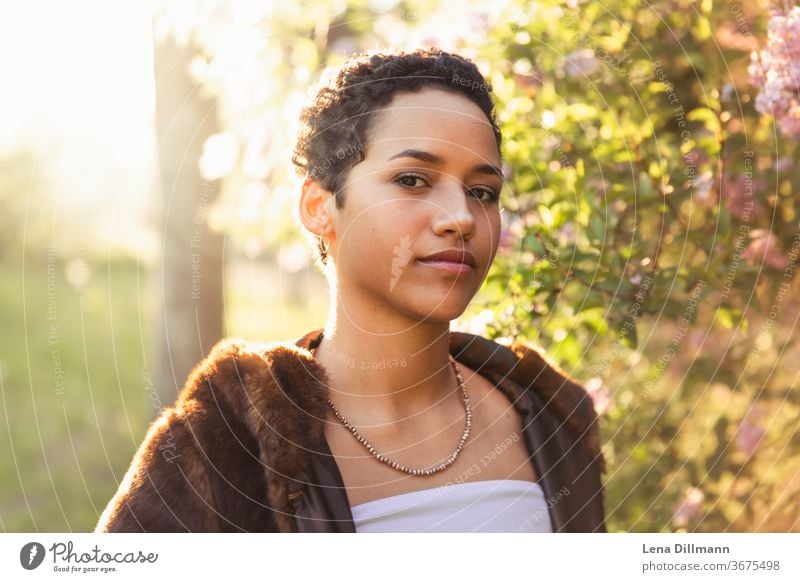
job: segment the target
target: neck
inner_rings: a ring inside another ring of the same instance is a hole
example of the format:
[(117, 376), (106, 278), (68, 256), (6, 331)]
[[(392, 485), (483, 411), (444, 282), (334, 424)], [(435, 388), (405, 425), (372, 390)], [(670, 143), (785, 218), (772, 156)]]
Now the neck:
[(315, 359), (325, 368), (329, 382), (329, 397), (353, 425), (392, 423), (434, 410), (441, 411), (453, 405), (454, 393), (458, 391), (458, 383), (449, 359), (449, 321), (422, 321), (376, 311), (359, 318), (339, 304), (334, 307), (323, 331), (323, 337), (315, 353)]

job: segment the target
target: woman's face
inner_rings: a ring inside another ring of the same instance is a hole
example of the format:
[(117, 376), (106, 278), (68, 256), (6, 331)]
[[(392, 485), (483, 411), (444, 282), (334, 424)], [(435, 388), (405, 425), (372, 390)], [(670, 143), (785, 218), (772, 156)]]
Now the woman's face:
[[(480, 108), (465, 97), (439, 89), (427, 88), (421, 91), (397, 93), (385, 109), (376, 114), (363, 161), (351, 169), (344, 190), (344, 209), (336, 210), (332, 195), (325, 205), (332, 218), (333, 230), (329, 252), (334, 257), (337, 290), (340, 295), (347, 293), (346, 307), (364, 306), (373, 317), (390, 309), (414, 320), (427, 319), (448, 321), (459, 317), (481, 285), (498, 249), (500, 230), (500, 210), (498, 198), (503, 182), (495, 138), (488, 120)], [(472, 254), (474, 266), (424, 262), (425, 257), (444, 251)]]

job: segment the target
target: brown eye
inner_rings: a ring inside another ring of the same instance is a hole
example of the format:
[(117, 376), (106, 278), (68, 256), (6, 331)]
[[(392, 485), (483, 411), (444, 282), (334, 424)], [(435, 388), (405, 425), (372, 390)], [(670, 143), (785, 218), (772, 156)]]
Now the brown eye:
[(393, 181), (404, 187), (411, 188), (418, 187), (413, 184), (418, 180), (425, 182), (424, 176), (417, 174), (410, 173), (406, 173), (398, 176)]
[(491, 188), (478, 187), (469, 189), (469, 193), (476, 192), (483, 194), (485, 197), (480, 199), (483, 201), (486, 202), (497, 202), (500, 196), (498, 192)]

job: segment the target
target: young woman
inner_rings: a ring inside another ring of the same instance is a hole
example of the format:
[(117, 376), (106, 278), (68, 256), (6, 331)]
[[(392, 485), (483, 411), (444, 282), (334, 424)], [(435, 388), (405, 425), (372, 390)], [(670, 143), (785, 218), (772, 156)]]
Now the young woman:
[(487, 83), (471, 61), (436, 49), (362, 55), (350, 58), (303, 112), (293, 160), (304, 180), (297, 210), (301, 225), (318, 240), (318, 258), (328, 277), (331, 302), (327, 324), (295, 341), (261, 345), (235, 340), (222, 341), (191, 375), (175, 404), (152, 425), (118, 492), (100, 519), (97, 531), (461, 531), (605, 531), (601, 477), (603, 466), (594, 412), (585, 391), (531, 347), (516, 341), (509, 348), (478, 336), (450, 331), (450, 322), (462, 314), (481, 285), (497, 252), (500, 234), (501, 142)]

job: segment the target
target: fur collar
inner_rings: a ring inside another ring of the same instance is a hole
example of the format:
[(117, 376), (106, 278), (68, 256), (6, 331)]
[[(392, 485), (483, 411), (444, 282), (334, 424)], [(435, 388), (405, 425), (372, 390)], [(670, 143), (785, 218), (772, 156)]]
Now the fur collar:
[[(318, 450), (327, 411), (328, 381), (324, 368), (316, 362), (309, 350), (320, 343), (322, 330), (314, 330), (295, 342), (262, 344), (236, 339), (223, 340), (212, 351), (208, 358), (194, 371), (180, 400), (185, 405), (196, 399), (202, 399), (201, 393), (210, 388), (217, 398), (224, 399), (260, 442), (261, 460), (266, 469), (270, 504), (279, 510), (281, 531), (291, 531), (289, 497), (293, 477), (304, 469), (305, 450)], [(457, 360), (462, 361), (480, 373), (487, 371), (501, 378), (508, 376), (524, 389), (537, 390), (545, 403), (563, 420), (593, 457), (598, 458), (601, 471), (605, 471), (596, 416), (592, 402), (584, 389), (533, 345), (518, 338), (508, 347), (472, 334), (452, 332), (451, 352)]]
[[(191, 503), (182, 499), (192, 491), (213, 507), (213, 500), (226, 496), (214, 490), (208, 472), (228, 482), (218, 465), (228, 463), (230, 471), (243, 471), (242, 464), (263, 474), (263, 481), (251, 486), (253, 491), (237, 491), (258, 497), (258, 487), (265, 485), (278, 531), (293, 531), (291, 499), (296, 485), (295, 477), (304, 473), (309, 450), (319, 451), (327, 409), (328, 381), (324, 368), (316, 362), (309, 350), (319, 344), (322, 330), (314, 330), (295, 342), (256, 343), (234, 338), (221, 340), (191, 373), (172, 408), (165, 410), (151, 427), (117, 493), (102, 516), (96, 531), (113, 531), (116, 524), (136, 520), (146, 512), (165, 511), (159, 500), (171, 511), (169, 503)], [(497, 382), (510, 378), (524, 390), (536, 390), (542, 401), (566, 424), (604, 472), (596, 415), (586, 391), (546, 358), (540, 350), (519, 339), (506, 346), (473, 334), (452, 332), (451, 353), (459, 361)], [(185, 457), (180, 461), (183, 490), (176, 485), (163, 498), (158, 483), (175, 481), (165, 473), (175, 469), (157, 461), (165, 443), (174, 438)], [(180, 525), (191, 531), (224, 531), (219, 515), (209, 511), (204, 520), (187, 525), (172, 513)], [(157, 515), (152, 523), (164, 525), (166, 519)], [(186, 482), (191, 482), (191, 491), (186, 492)], [(247, 511), (237, 507), (238, 515)]]

